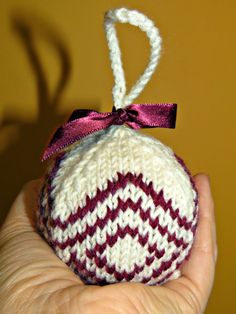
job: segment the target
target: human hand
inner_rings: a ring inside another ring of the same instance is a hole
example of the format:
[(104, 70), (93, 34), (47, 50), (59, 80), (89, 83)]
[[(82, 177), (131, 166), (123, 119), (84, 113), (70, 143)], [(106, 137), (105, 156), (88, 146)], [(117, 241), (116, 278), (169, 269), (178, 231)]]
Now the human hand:
[(0, 237), (0, 306), (2, 314), (23, 313), (45, 313), (96, 314), (149, 313), (153, 314), (158, 313), (176, 314), (181, 313), (203, 313), (207, 303), (213, 284), (217, 254), (214, 212), (214, 206), (208, 177), (203, 174), (198, 174), (194, 178), (199, 195), (199, 221), (193, 248), (189, 260), (185, 261), (181, 269), (181, 277), (175, 280), (170, 281), (161, 286), (149, 286), (139, 283), (119, 283), (101, 287), (97, 286), (85, 285), (53, 252), (46, 242), (35, 231), (36, 222), (35, 217), (40, 180), (31, 181), (25, 186), (16, 199), (1, 230)]

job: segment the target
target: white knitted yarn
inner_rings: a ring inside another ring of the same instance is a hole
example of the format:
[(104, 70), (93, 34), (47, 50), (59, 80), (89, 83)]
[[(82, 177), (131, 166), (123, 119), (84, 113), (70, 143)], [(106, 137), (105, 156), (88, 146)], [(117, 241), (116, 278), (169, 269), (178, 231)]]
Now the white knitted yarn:
[[(117, 281), (113, 274), (108, 274), (104, 268), (98, 268), (93, 260), (86, 255), (86, 249), (93, 249), (97, 244), (101, 245), (106, 243), (106, 235), (115, 235), (118, 226), (124, 227), (129, 226), (133, 229), (137, 226), (139, 234), (143, 236), (148, 233), (149, 237), (147, 244), (143, 247), (138, 243), (138, 237), (132, 238), (129, 234), (123, 239), (119, 239), (113, 247), (107, 246), (100, 258), (106, 257), (108, 265), (115, 265), (118, 271), (132, 272), (134, 265), (144, 266), (143, 270), (131, 280), (139, 283), (144, 278), (152, 277), (152, 269), (158, 269), (163, 262), (170, 260), (173, 253), (179, 253), (179, 255), (167, 270), (163, 271), (159, 277), (149, 280), (147, 284), (154, 284), (160, 281), (169, 274), (173, 273), (171, 278), (179, 276), (179, 271), (175, 272), (176, 266), (184, 260), (190, 251), (193, 240), (193, 232), (179, 226), (177, 219), (171, 218), (170, 211), (166, 211), (160, 206), (156, 207), (151, 196), (146, 194), (143, 190), (129, 182), (124, 189), (118, 189), (115, 194), (110, 193), (106, 199), (97, 203), (93, 212), (87, 213), (83, 219), (79, 219), (72, 223), (68, 223), (69, 216), (77, 211), (78, 207), (84, 208), (87, 196), (93, 199), (98, 189), (102, 191), (107, 188), (108, 180), (117, 181), (117, 172), (124, 173), (143, 174), (143, 181), (148, 185), (151, 181), (156, 192), (163, 190), (166, 202), (171, 199), (174, 210), (179, 210), (180, 217), (187, 217), (187, 221), (196, 226), (197, 216), (194, 217), (196, 192), (192, 187), (188, 176), (183, 168), (176, 159), (172, 150), (157, 140), (123, 126), (113, 126), (108, 129), (91, 135), (69, 150), (63, 160), (58, 171), (51, 184), (53, 188), (50, 197), (54, 199), (47, 228), (43, 227), (42, 219), (49, 216), (47, 188), (43, 192), (43, 203), (45, 207), (44, 215), (40, 219), (40, 226), (45, 236), (54, 248), (58, 256), (66, 263), (70, 261), (72, 253), (75, 253), (77, 261), (85, 261), (87, 270), (95, 272), (97, 277), (111, 283)], [(140, 217), (139, 210), (135, 213), (130, 209), (120, 212), (114, 221), (109, 220), (102, 230), (98, 226), (93, 236), (88, 235), (81, 244), (77, 242), (72, 246), (61, 249), (55, 242), (64, 243), (69, 239), (74, 239), (77, 233), (85, 232), (87, 226), (94, 226), (98, 218), (104, 218), (109, 208), (116, 209), (119, 198), (124, 201), (130, 199), (136, 203), (140, 196), (142, 199), (141, 207), (145, 211), (149, 211), (152, 219), (159, 218), (159, 223), (162, 228), (167, 228), (167, 232), (163, 237), (158, 229), (151, 228), (148, 220), (144, 222)], [(156, 258), (149, 267), (145, 262), (146, 258), (154, 256), (154, 252), (149, 253), (146, 246), (158, 244), (158, 250), (165, 249), (165, 253), (160, 259)], [(188, 246), (184, 249), (168, 239), (168, 234), (174, 234), (178, 240), (183, 240)], [(50, 226), (50, 220), (58, 221), (67, 222), (68, 226), (64, 231), (58, 226), (54, 227)], [(86, 278), (91, 283), (96, 283), (95, 278)], [(70, 267), (76, 271), (76, 266), (71, 262)]]
[[(151, 285), (163, 283), (180, 275), (179, 267), (189, 254), (193, 243), (197, 220), (197, 194), (189, 173), (171, 149), (154, 138), (145, 135), (124, 125), (114, 125), (106, 129), (92, 134), (72, 145), (52, 161), (45, 176), (45, 182), (41, 190), (38, 217), (38, 226), (41, 233), (53, 248), (60, 259), (64, 262), (88, 284), (104, 284), (125, 281), (143, 282)], [(129, 105), (141, 91), (152, 75), (159, 59), (161, 40), (156, 29), (151, 21), (141, 13), (122, 8), (110, 11), (105, 16), (105, 25), (115, 83), (113, 91), (114, 103), (117, 109)], [(124, 74), (122, 66), (119, 47), (114, 26), (116, 21), (138, 26), (147, 33), (152, 47), (149, 65), (127, 96), (126, 91)]]
[[(161, 47), (161, 38), (158, 29), (155, 27), (153, 22), (141, 13), (135, 10), (129, 10), (125, 8), (121, 8), (109, 11), (108, 11), (105, 17), (104, 23), (107, 41), (110, 52), (110, 59), (115, 81), (115, 84), (113, 90), (113, 98), (114, 104), (116, 108), (123, 108), (128, 105), (132, 103), (135, 98), (137, 98), (151, 77), (154, 72), (157, 65), (160, 57)], [(148, 65), (144, 72), (140, 77), (132, 88), (129, 94), (125, 96), (126, 90), (126, 85), (124, 73), (121, 59), (121, 55), (117, 36), (114, 24), (115, 22), (126, 23), (139, 27), (142, 31), (146, 32), (147, 36), (148, 36), (151, 48), (150, 60)]]

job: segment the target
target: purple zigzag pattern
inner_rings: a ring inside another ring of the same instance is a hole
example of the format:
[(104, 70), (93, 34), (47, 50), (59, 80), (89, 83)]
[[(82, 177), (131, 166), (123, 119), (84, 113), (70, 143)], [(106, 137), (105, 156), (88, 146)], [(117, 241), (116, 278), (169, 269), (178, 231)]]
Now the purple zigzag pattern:
[[(52, 241), (52, 245), (57, 247), (63, 250), (68, 246), (73, 247), (78, 241), (81, 245), (88, 235), (92, 237), (95, 234), (98, 227), (102, 230), (107, 225), (108, 221), (114, 221), (118, 216), (120, 211), (124, 211), (123, 212), (129, 208), (136, 212), (139, 210), (140, 217), (144, 223), (147, 219), (154, 230), (156, 227), (163, 237), (166, 233), (168, 236), (168, 242), (174, 241), (176, 247), (185, 246), (186, 244), (183, 238), (177, 238), (175, 233), (170, 233), (168, 230), (168, 226), (163, 227), (159, 222), (158, 216), (154, 219), (151, 218), (150, 213), (150, 207), (145, 211), (142, 209), (141, 204), (142, 199), (140, 198), (135, 204), (130, 198), (126, 201), (122, 201), (119, 197), (118, 200), (118, 204), (117, 208), (113, 210), (107, 207), (107, 212), (104, 218), (97, 218), (97, 219), (94, 225), (90, 226), (87, 223), (85, 231), (81, 233), (79, 232), (72, 238), (68, 237), (66, 241), (62, 242), (56, 240)], [(133, 238), (138, 235), (139, 237), (139, 242), (143, 247), (148, 241), (148, 233), (142, 238), (138, 231), (138, 227), (132, 228), (128, 225), (124, 228), (118, 225), (116, 234), (112, 236), (106, 233), (106, 243), (111, 247), (117, 242), (118, 237), (123, 238), (126, 234), (130, 234)], [(194, 232), (195, 225), (192, 225), (191, 231)], [(55, 225), (52, 226), (55, 227)]]
[[(85, 254), (86, 255), (88, 259), (94, 259), (95, 264), (98, 268), (102, 268), (105, 266), (107, 270), (107, 268), (112, 267), (113, 271), (115, 271), (115, 266), (107, 265), (107, 261), (106, 257), (101, 257), (102, 254), (108, 246), (110, 246), (108, 242), (105, 243), (100, 245), (101, 244), (96, 243), (95, 247), (92, 250), (86, 249)], [(153, 256), (146, 256), (145, 265), (149, 266), (153, 263), (156, 258), (161, 259), (164, 255), (166, 252), (164, 249), (160, 250), (158, 249), (158, 245), (159, 244), (155, 243), (152, 245), (148, 243), (148, 237), (141, 237), (139, 234), (139, 240), (142, 239), (144, 245), (147, 244), (147, 251)], [(71, 252), (71, 255), (68, 264), (72, 264), (75, 260), (79, 261), (78, 260), (76, 256), (76, 252)], [(189, 242), (188, 244), (184, 244), (182, 245), (182, 249), (184, 250), (189, 246)], [(180, 253), (176, 251), (173, 255), (173, 256), (178, 257)], [(142, 269), (137, 271), (138, 266), (136, 267), (135, 268), (135, 273), (139, 273)], [(127, 230), (122, 230), (127, 233), (126, 234), (130, 232), (130, 228), (127, 228)], [(111, 271), (108, 271), (109, 274), (111, 274)]]
[[(101, 191), (98, 187), (97, 192), (95, 196), (91, 199), (87, 194), (86, 199), (86, 203), (84, 207), (78, 207), (76, 213), (71, 213), (66, 221), (62, 222), (59, 217), (55, 220), (51, 219), (51, 223), (53, 227), (58, 227), (64, 230), (68, 227), (68, 223), (73, 224), (78, 220), (83, 218), (88, 212), (92, 213), (95, 209), (98, 202), (102, 202), (108, 197), (111, 192), (113, 196), (118, 189), (124, 189), (128, 183), (132, 183), (137, 187), (139, 187), (145, 192), (147, 196), (151, 196), (154, 202), (155, 206), (161, 205), (165, 211), (169, 210), (170, 215), (173, 220), (176, 219), (180, 227), (184, 227), (185, 231), (191, 229), (192, 225), (192, 221), (188, 222), (186, 216), (181, 217), (179, 212), (179, 208), (174, 210), (171, 203), (172, 203), (171, 199), (166, 202), (163, 193), (163, 189), (158, 193), (154, 190), (152, 181), (148, 185), (142, 180), (143, 174), (136, 175), (129, 172), (125, 175), (118, 172), (118, 180), (113, 182), (108, 179), (107, 188)], [(195, 209), (193, 215), (193, 221), (196, 216), (197, 212), (195, 205)]]
[[(131, 272), (122, 271), (122, 272), (117, 271), (114, 265), (108, 265), (106, 262), (106, 257), (102, 261), (98, 259), (95, 260), (96, 265), (99, 269), (105, 267), (105, 271), (110, 274), (114, 276), (115, 280), (119, 282), (123, 280), (129, 281), (133, 279), (135, 275), (140, 273), (144, 268), (145, 265), (142, 266), (134, 265), (134, 270)], [(97, 276), (96, 272), (86, 269), (86, 260), (80, 261), (76, 258), (75, 254), (73, 254), (72, 260), (74, 261), (70, 261), (66, 264), (71, 267), (73, 265), (77, 268), (73, 269), (80, 275), (82, 279), (89, 283), (89, 281), (95, 282), (101, 285), (105, 285), (109, 283), (104, 279)], [(162, 261), (160, 267), (157, 269), (153, 269), (152, 274), (148, 277), (143, 278), (141, 282), (143, 283), (147, 283), (151, 280), (156, 279), (165, 271), (169, 269), (174, 261), (180, 256), (180, 252), (173, 252), (169, 260), (165, 261)], [(173, 272), (172, 270), (171, 272), (167, 273), (166, 276), (159, 281), (157, 281), (157, 285), (164, 281), (169, 277), (170, 277)], [(183, 262), (177, 262), (176, 269), (178, 269)]]
[[(67, 220), (63, 222), (59, 219), (53, 220), (50, 216), (50, 212), (53, 204), (52, 187), (53, 180), (56, 175), (64, 156), (62, 155), (54, 165), (53, 170), (48, 176), (47, 185), (49, 217), (43, 217), (42, 207), (40, 213), (41, 219), (40, 224), (44, 225), (50, 234), (54, 231), (50, 228), (60, 227), (64, 231), (70, 222), (72, 224), (78, 220), (83, 218), (88, 213), (94, 211), (99, 201), (103, 202), (111, 193), (113, 196), (118, 189), (122, 189), (130, 182), (139, 187), (147, 194), (151, 196), (156, 206), (160, 205), (165, 211), (169, 210), (170, 216), (177, 221), (178, 225), (186, 230), (190, 230), (195, 234), (197, 223), (193, 223), (197, 215), (197, 206), (198, 200), (197, 195), (194, 201), (195, 207), (193, 215), (193, 221), (188, 222), (186, 216), (180, 216), (179, 209), (172, 209), (171, 200), (165, 201), (162, 189), (158, 194), (153, 188), (153, 183), (146, 184), (143, 180), (143, 174), (136, 175), (129, 172), (126, 174), (117, 173), (119, 179), (114, 182), (108, 180), (107, 188), (102, 191), (98, 188), (95, 198), (90, 198), (87, 194), (86, 201), (86, 205), (81, 208), (79, 206), (75, 214), (71, 214)], [(107, 245), (112, 246), (117, 241), (118, 235), (122, 238), (128, 233), (135, 237), (138, 233), (138, 240), (140, 244), (144, 246), (148, 241), (148, 234), (142, 237), (138, 232), (137, 228), (132, 229), (128, 226), (122, 229), (119, 225), (117, 232), (114, 236), (107, 235), (107, 242), (101, 245), (96, 244), (94, 250), (86, 250), (85, 254), (89, 259), (93, 259), (97, 267), (104, 267), (107, 272), (114, 275), (117, 281), (125, 280), (130, 281), (135, 275), (142, 271), (145, 265), (150, 266), (153, 262), (155, 258), (160, 258), (165, 254), (165, 250), (159, 251), (156, 244), (152, 245), (148, 244), (148, 251), (151, 253), (155, 252), (154, 256), (146, 257), (146, 262), (144, 266), (135, 265), (134, 271), (129, 273), (125, 272), (118, 272), (113, 265), (107, 265), (107, 260), (98, 256), (106, 249)], [(130, 199), (124, 202), (120, 198), (118, 208), (112, 211), (108, 206), (108, 211), (104, 219), (98, 219), (94, 226), (86, 226), (86, 230), (84, 234), (80, 235), (76, 234), (76, 241), (84, 237), (95, 233), (93, 229), (98, 227), (103, 228), (109, 219), (113, 219), (117, 215), (119, 210), (124, 210), (129, 207), (135, 211), (140, 210), (140, 217), (145, 221), (149, 219), (150, 224), (153, 228), (157, 228), (162, 235), (168, 234), (168, 242), (173, 241), (177, 247), (181, 246), (184, 251), (190, 244), (184, 243), (183, 238), (177, 239), (175, 234), (170, 234), (166, 227), (161, 226), (158, 219), (151, 219), (150, 214), (150, 208), (147, 212), (140, 207), (140, 198), (136, 204)], [(88, 283), (92, 280), (101, 285), (110, 283), (103, 279), (96, 277), (96, 273), (86, 269), (86, 262), (77, 261), (75, 253), (71, 253), (70, 259), (67, 264), (72, 267), (75, 265), (74, 272)], [(157, 279), (162, 273), (170, 268), (172, 264), (179, 256), (181, 252), (174, 252), (168, 261), (162, 261), (161, 265), (158, 270), (154, 269), (152, 275), (148, 278), (143, 278), (142, 282), (147, 283), (152, 279)], [(175, 155), (176, 158), (188, 175), (193, 189), (197, 192), (192, 178), (182, 159)], [(57, 241), (50, 243), (54, 250), (58, 245), (62, 250), (72, 243), (66, 242), (62, 244)], [(173, 272), (173, 270), (165, 275), (166, 276), (156, 283), (160, 284), (170, 277)], [(179, 268), (182, 263), (187, 257), (185, 256), (184, 260), (176, 263), (175, 269)], [(189, 256), (190, 248), (187, 255)]]

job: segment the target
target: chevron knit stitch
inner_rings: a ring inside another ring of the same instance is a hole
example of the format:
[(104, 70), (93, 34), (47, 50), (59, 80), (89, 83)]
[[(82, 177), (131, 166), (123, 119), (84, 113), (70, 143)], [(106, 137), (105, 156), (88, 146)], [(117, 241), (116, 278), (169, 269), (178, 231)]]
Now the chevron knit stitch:
[[(39, 196), (39, 206), (37, 214), (38, 229), (40, 233), (53, 249), (58, 257), (65, 263), (87, 284), (104, 285), (124, 281), (139, 282), (150, 285), (162, 284), (171, 279), (177, 278), (180, 274), (180, 266), (190, 254), (196, 229), (198, 216), (198, 196), (192, 177), (183, 160), (176, 155), (170, 148), (154, 138), (123, 125), (113, 125), (108, 128), (91, 134), (57, 154), (50, 162)], [(150, 78), (156, 66), (160, 51), (159, 46), (161, 42), (157, 31), (152, 22), (140, 13), (122, 8), (108, 12), (105, 22), (112, 63), (115, 79), (115, 86), (113, 90), (113, 97), (116, 108), (123, 108), (137, 96)], [(113, 25), (114, 21), (127, 22), (138, 26), (149, 34), (153, 52), (149, 66), (129, 94), (125, 96), (125, 82), (120, 57), (118, 44)]]
[(179, 275), (178, 268), (190, 252), (197, 224), (197, 195), (192, 178), (181, 160), (166, 146), (157, 140), (123, 126), (111, 126), (109, 129), (90, 135), (78, 144), (57, 156), (45, 178), (45, 182), (40, 195), (39, 227), (40, 231), (50, 244), (60, 258), (87, 283), (103, 284), (124, 281), (132, 281), (153, 284), (159, 284)]

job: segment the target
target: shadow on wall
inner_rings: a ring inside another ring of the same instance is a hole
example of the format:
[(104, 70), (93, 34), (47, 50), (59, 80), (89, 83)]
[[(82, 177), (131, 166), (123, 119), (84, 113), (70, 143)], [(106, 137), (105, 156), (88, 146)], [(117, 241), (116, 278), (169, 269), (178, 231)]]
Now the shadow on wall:
[[(35, 122), (22, 122), (14, 118), (8, 117), (4, 117), (0, 131), (2, 131), (10, 125), (17, 126), (19, 134), (14, 142), (1, 153), (0, 158), (0, 165), (2, 177), (1, 198), (0, 223), (2, 223), (15, 197), (21, 188), (23, 184), (29, 180), (42, 176), (45, 167), (45, 163), (41, 163), (40, 158), (45, 147), (53, 131), (66, 120), (67, 116), (59, 115), (57, 111), (62, 93), (68, 81), (71, 70), (71, 64), (68, 52), (62, 40), (57, 33), (44, 21), (30, 14), (21, 14), (12, 14), (11, 21), (13, 30), (19, 37), (24, 48), (32, 68), (37, 86), (37, 96), (38, 116)], [(47, 81), (37, 49), (35, 44), (39, 38), (44, 40), (53, 47), (60, 60), (60, 73), (54, 93), (50, 96)], [(80, 106), (84, 107), (85, 103)]]

